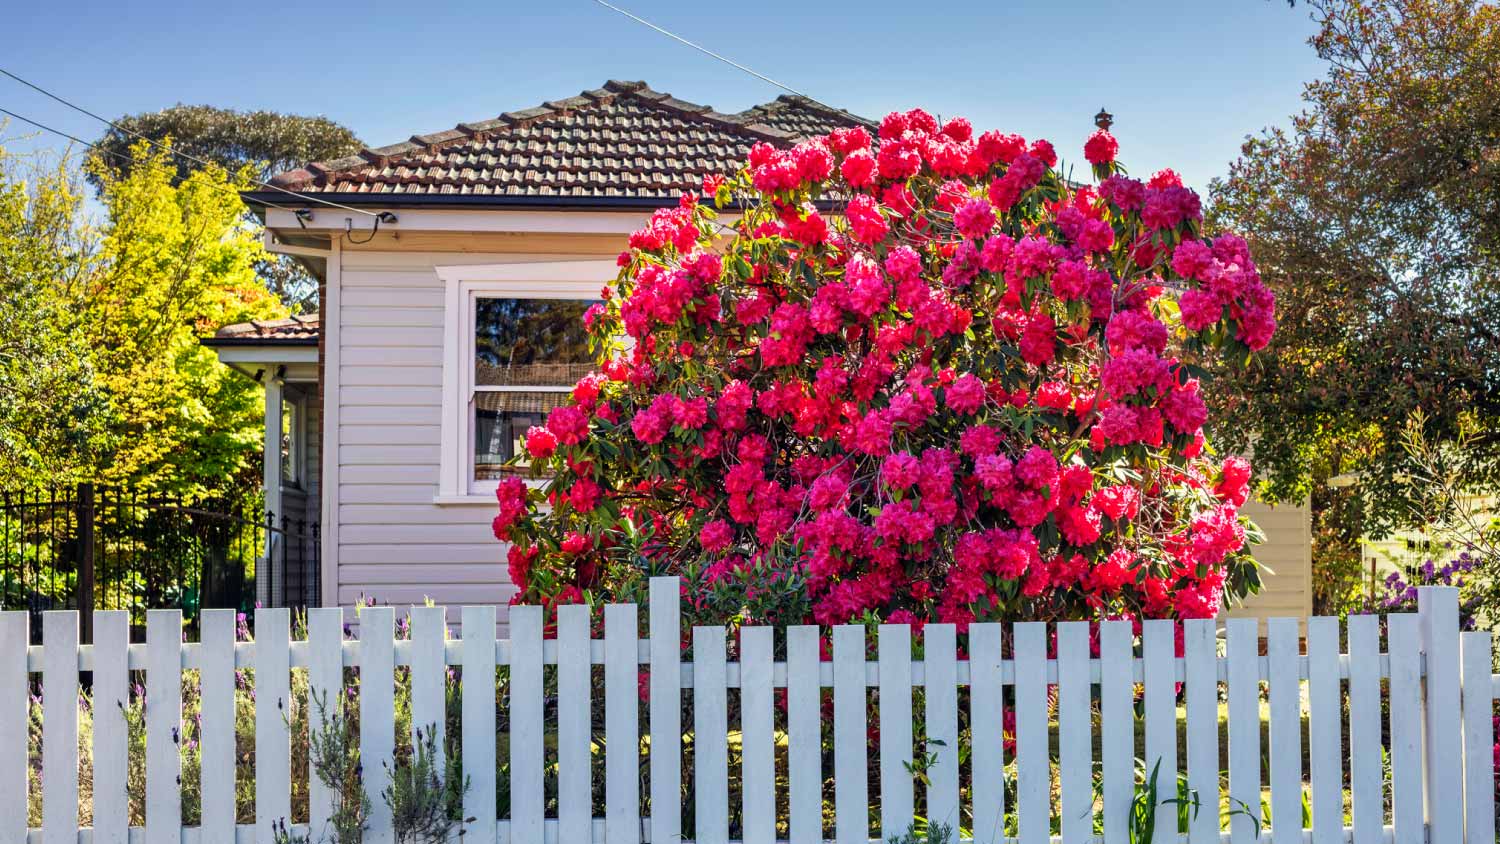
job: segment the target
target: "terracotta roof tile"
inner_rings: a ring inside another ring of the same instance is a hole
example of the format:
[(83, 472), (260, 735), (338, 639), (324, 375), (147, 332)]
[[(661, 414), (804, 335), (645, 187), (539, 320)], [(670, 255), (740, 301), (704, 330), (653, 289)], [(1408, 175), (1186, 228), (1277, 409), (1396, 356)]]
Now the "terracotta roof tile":
[(273, 320), (256, 320), (228, 325), (219, 328), (212, 337), (204, 340), (205, 345), (273, 344), (302, 345), (316, 344), (320, 331), (320, 315), (315, 313)]
[(644, 82), (609, 81), (601, 88), (486, 120), (474, 121), (334, 161), (314, 163), (279, 175), (272, 180), (278, 187), (312, 193), (462, 194), (466, 195), (675, 198), (681, 191), (697, 189), (705, 172), (738, 169), (754, 143), (767, 142), (784, 147), (842, 126), (875, 125), (866, 119), (798, 97), (786, 96), (736, 114), (727, 114), (650, 89)]

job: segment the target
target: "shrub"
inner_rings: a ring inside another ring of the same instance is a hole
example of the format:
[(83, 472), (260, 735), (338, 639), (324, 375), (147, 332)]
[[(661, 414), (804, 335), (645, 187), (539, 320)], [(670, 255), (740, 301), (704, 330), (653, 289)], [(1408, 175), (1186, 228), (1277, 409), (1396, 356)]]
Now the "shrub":
[[(1098, 183), (1080, 186), (1061, 177), (1052, 145), (996, 132), (975, 133), (961, 117), (942, 123), (917, 110), (887, 116), (874, 142), (863, 128), (843, 129), (785, 150), (757, 144), (744, 171), (705, 177), (703, 192), (655, 214), (619, 257), (620, 273), (584, 318), (601, 369), (579, 380), (568, 403), (527, 434), (527, 458), (545, 484), (503, 480), (494, 525), (522, 603), (641, 599), (646, 574), (683, 574), (690, 622), (837, 623), (874, 616), (894, 621), (1213, 616), (1224, 602), (1257, 591), (1260, 577), (1246, 545), (1258, 535), (1237, 513), (1247, 494), (1251, 467), (1240, 458), (1213, 459), (1202, 430), (1207, 417), (1198, 361), (1220, 353), (1240, 363), (1271, 339), (1274, 305), (1241, 238), (1201, 236), (1199, 200), (1169, 169), (1140, 182), (1114, 160), (1115, 140), (1101, 131), (1084, 148)], [(740, 214), (726, 226), (709, 204)]]

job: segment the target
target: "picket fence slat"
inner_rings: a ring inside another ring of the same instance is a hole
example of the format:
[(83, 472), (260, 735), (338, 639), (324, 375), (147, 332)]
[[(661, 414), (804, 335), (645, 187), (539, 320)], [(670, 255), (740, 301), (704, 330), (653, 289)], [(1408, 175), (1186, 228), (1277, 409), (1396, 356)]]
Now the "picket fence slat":
[[(818, 627), (787, 628), (784, 663), (775, 662), (779, 635), (773, 627), (740, 627), (733, 664), (725, 627), (692, 629), (692, 662), (684, 665), (678, 581), (653, 578), (647, 640), (635, 605), (605, 606), (602, 640), (593, 640), (590, 607), (557, 607), (555, 640), (547, 627), (551, 610), (526, 605), (508, 610), (510, 639), (496, 640), (497, 607), (464, 607), (462, 641), (448, 642), (443, 608), (411, 607), (411, 639), (397, 642), (393, 607), (362, 608), (358, 643), (344, 643), (341, 609), (311, 611), (306, 641), (292, 641), (288, 610), (258, 610), (255, 641), (237, 644), (233, 611), (203, 610), (198, 642), (182, 643), (182, 614), (174, 610), (148, 612), (145, 645), (131, 645), (128, 613), (95, 613), (96, 645), (79, 645), (76, 612), (43, 613), (43, 646), (31, 647), (26, 614), (0, 614), (0, 684), (23, 693), (0, 692), (0, 746), (26, 759), (28, 683), (40, 674), (41, 703), (41, 828), (26, 831), (28, 771), (0, 763), (11, 789), (0, 791), (0, 840), (93, 844), (270, 842), (273, 821), (318, 840), (325, 835), (336, 795), (309, 776), (308, 824), (292, 824), (293, 782), (290, 712), (293, 672), (306, 668), (312, 731), (343, 701), (346, 669), (357, 668), (361, 750), (370, 815), (364, 841), (391, 842), (395, 834), (383, 797), (396, 747), (414, 737), (395, 733), (396, 667), (409, 666), (413, 731), (444, 722), (448, 666), (459, 667), (467, 842), (636, 844), (663, 835), (676, 842), (822, 844), (825, 822), (839, 844), (900, 837), (919, 814), (932, 825), (971, 829), (975, 842), (1093, 843), (1098, 798), (1103, 844), (1126, 843), (1139, 738), (1148, 775), (1158, 764), (1156, 841), (1391, 844), (1495, 840), (1492, 709), (1500, 684), (1492, 673), (1490, 633), (1460, 633), (1454, 589), (1423, 589), (1419, 613), (1349, 617), (1345, 654), (1337, 618), (1272, 619), (1263, 647), (1254, 620), (1229, 620), (1221, 658), (1215, 621), (1146, 621), (1138, 639), (1129, 622), (1100, 623), (1097, 660), (1088, 623), (972, 624), (964, 644), (952, 624), (926, 625), (914, 659), (914, 628), (882, 624), (870, 651), (864, 625), (835, 626), (827, 664)], [(236, 674), (253, 671), (255, 745), (255, 823), (236, 824)], [(126, 718), (131, 671), (145, 671), (145, 828), (129, 829), (125, 782), (134, 768)], [(93, 671), (93, 830), (79, 830), (79, 671)], [(202, 822), (183, 827), (182, 741), (200, 740)], [(1226, 683), (1230, 801), (1221, 805), (1219, 683)], [(682, 751), (691, 740), (693, 824), (682, 829)], [(184, 735), (183, 708), (189, 681), (199, 683), (200, 724)], [(1257, 840), (1254, 816), (1261, 814), (1262, 751), (1269, 767), (1269, 826)], [(869, 736), (879, 734), (880, 803), (870, 800)], [(967, 751), (972, 778), (971, 811), (960, 813), (959, 760)], [(1184, 751), (1190, 809), (1177, 804), (1179, 744)], [(603, 734), (594, 731), (596, 670), (603, 676)], [(498, 817), (494, 788), (501, 773), (509, 777), (506, 817)], [(556, 769), (548, 767), (550, 703), (556, 701)], [(603, 806), (593, 804), (596, 752), (603, 755)], [(968, 696), (970, 735), (958, 733), (958, 706)], [(1092, 707), (1098, 693), (1100, 755), (1095, 766)], [(834, 810), (825, 818), (823, 774), (831, 774)], [(1389, 714), (1389, 768), (1381, 757), (1384, 713)], [(781, 689), (785, 689), (786, 734), (776, 732)], [(558, 817), (545, 814), (555, 771)], [(831, 726), (825, 729), (824, 689), (831, 692)], [(869, 720), (870, 689), (878, 694), (877, 720)], [(1178, 811), (1188, 811), (1185, 837), (1177, 830)], [(1389, 825), (1384, 771), (1390, 770)], [(1014, 653), (1001, 658), (1007, 633)]]
[[(557, 710), (558, 732), (558, 832), (562, 841), (587, 840), (593, 820), (591, 777), (592, 747), (592, 688), (589, 652), (591, 635), (589, 609), (586, 605), (575, 604), (558, 607), (558, 697)], [(493, 638), (493, 623), (489, 629)], [(493, 710), (492, 699), (488, 708)]]
[(1377, 844), (1382, 840), (1385, 812), (1384, 775), (1382, 765), (1380, 683), (1378, 656), (1380, 651), (1379, 617), (1371, 615), (1349, 616), (1347, 627), (1347, 638), (1349, 658), (1349, 717), (1352, 844)]
[(363, 839), (364, 844), (394, 844), (394, 831), (390, 809), (381, 796), (389, 785), (395, 733), (394, 692), (394, 609), (389, 606), (369, 606), (362, 609), (359, 617), (360, 749), (366, 795), (370, 802), (367, 830)]
[(1309, 727), (1309, 758), (1312, 798), (1313, 844), (1337, 844), (1343, 840), (1343, 788), (1341, 706), (1339, 666), (1339, 621), (1332, 617), (1318, 617), (1307, 620)]
[(913, 779), (908, 769), (913, 762), (911, 629), (905, 625), (881, 624), (878, 629), (879, 717), (879, 763), (881, 779), (880, 814), (880, 836), (883, 840), (904, 835), (914, 811)]
[(1194, 619), (1184, 622), (1184, 640), (1188, 785), (1200, 800), (1200, 807), (1190, 818), (1189, 833), (1191, 844), (1218, 844), (1220, 812), (1219, 751), (1217, 710), (1219, 695), (1216, 648), (1215, 622), (1209, 619)]
[[(238, 615), (233, 609), (209, 609), (203, 611), (200, 622), (200, 640), (205, 654), (200, 674), (202, 726), (199, 764), (212, 775), (200, 777), (203, 838), (206, 844), (233, 844), (236, 835), (235, 758), (235, 736), (233, 728), (224, 729), (213, 726), (235, 724), (235, 673), (233, 657)], [(128, 641), (128, 613), (121, 612), (118, 624), (122, 642)], [(120, 738), (122, 743), (118, 764), (123, 779), (125, 762), (122, 731)], [(310, 805), (316, 809), (323, 804), (323, 799), (315, 793)], [(96, 615), (95, 626), (96, 636), (101, 635), (101, 619)], [(96, 788), (96, 830), (99, 826), (98, 810), (99, 792)], [(123, 810), (123, 789), (110, 789), (120, 796)], [(120, 661), (121, 679), (125, 679), (123, 657)], [(99, 673), (96, 666), (96, 696)], [(96, 755), (96, 777), (99, 772)]]
[[(416, 732), (433, 730), (435, 746), (440, 754), (444, 753), (445, 743), (446, 667), (444, 655), (444, 646), (446, 630), (446, 613), (444, 608), (433, 606), (415, 606), (410, 609), (411, 657), (410, 682), (411, 686), (412, 742), (416, 742)], [(540, 640), (535, 643), (539, 654)]]
[(953, 624), (930, 624), (924, 627), (926, 752), (934, 757), (934, 763), (929, 771), (929, 785), (926, 790), (927, 816), (930, 822), (944, 825), (955, 832), (960, 828), (959, 807), (959, 757), (956, 630)]
[(1417, 615), (1404, 613), (1387, 615), (1387, 646), (1391, 656), (1390, 701), (1390, 761), (1394, 844), (1423, 844), (1425, 838), (1423, 810), (1421, 731), (1420, 629)]
[[(78, 823), (78, 710), (79, 678), (76, 659), (78, 643), (78, 618), (76, 613), (65, 611), (48, 611), (43, 614), (43, 641), (55, 643), (53, 648), (45, 650), (42, 693), (43, 707), (43, 746), (42, 797), (44, 844), (73, 844)], [(162, 690), (160, 699), (166, 704), (166, 691)], [(157, 794), (164, 792), (165, 788), (157, 787)]]
[(1101, 745), (1103, 829), (1105, 844), (1126, 844), (1128, 839), (1127, 818), (1134, 788), (1134, 742), (1132, 624), (1126, 621), (1108, 621), (1100, 623), (1101, 653)]
[(865, 629), (859, 626), (841, 625), (833, 628), (833, 671), (835, 822), (836, 844), (867, 844), (869, 837), (866, 716)]
[(1494, 740), (1492, 716), (1494, 693), (1492, 674), (1492, 634), (1485, 632), (1464, 632), (1461, 640), (1464, 769), (1465, 841), (1469, 844), (1487, 844), (1496, 840)]
[(181, 798), (178, 780), (180, 773), (179, 736), (182, 710), (181, 679), (181, 648), (182, 628), (181, 613), (177, 610), (149, 610), (147, 616), (148, 662), (146, 672), (146, 755), (145, 818), (147, 839), (153, 842), (175, 840), (181, 825)]
[(728, 840), (728, 791), (726, 630), (721, 627), (698, 627), (693, 630), (694, 684), (693, 689), (696, 841), (702, 844), (725, 844)]
[(675, 841), (681, 837), (682, 818), (680, 786), (683, 742), (681, 723), (681, 651), (682, 636), (680, 612), (681, 590), (679, 579), (672, 577), (651, 578), (649, 589), (650, 683), (649, 691), (651, 838), (652, 842)]
[(971, 746), (973, 791), (972, 806), (975, 841), (979, 844), (995, 844), (1004, 833), (1004, 746), (1002, 716), (1003, 706), (1001, 628), (998, 623), (972, 624), (969, 629), (970, 702)]
[(1057, 626), (1058, 704), (1058, 721), (1059, 743), (1058, 766), (1062, 840), (1068, 844), (1087, 841), (1092, 835), (1093, 819), (1091, 721), (1090, 712), (1091, 686), (1089, 674), (1089, 625), (1084, 622), (1064, 622)]
[[(93, 721), (93, 819), (94, 841), (98, 844), (126, 844), (128, 832), (128, 797), (125, 787), (100, 787), (96, 784), (125, 784), (128, 776), (128, 735), (124, 708), (130, 701), (128, 654), (130, 623), (128, 610), (94, 612)], [(203, 694), (201, 710), (206, 724), (233, 724), (233, 679), (232, 658), (226, 660), (222, 644), (218, 656), (200, 671)], [(227, 787), (231, 796), (229, 826), (233, 824), (232, 808), (233, 776), (222, 776), (202, 781), (202, 811), (205, 843), (224, 839), (217, 804)], [(208, 770), (233, 771), (232, 729), (203, 731), (200, 761)], [(230, 650), (233, 642), (235, 613), (231, 611), (205, 611), (203, 622), (203, 640), (207, 643), (222, 638), (226, 620)], [(209, 689), (209, 681), (224, 687)], [(227, 710), (222, 703), (223, 699), (231, 702)]]
[(543, 635), (543, 607), (534, 605), (512, 607), (509, 618), (511, 642), (510, 690), (508, 714), (510, 797), (510, 833), (514, 841), (540, 841), (544, 816), (543, 727), (544, 706), (543, 673), (541, 655)]
[(1231, 801), (1230, 833), (1233, 844), (1247, 844), (1255, 840), (1256, 826), (1261, 810), (1261, 782), (1260, 685), (1257, 666), (1259, 648), (1257, 619), (1239, 618), (1226, 621), (1227, 715), (1229, 730), (1229, 790)]
[[(319, 730), (341, 719), (344, 692), (342, 650), (343, 628), (343, 612), (340, 607), (310, 609), (307, 616), (308, 683), (309, 697), (308, 723), (311, 730)], [(310, 770), (308, 774), (309, 792), (309, 826), (315, 835), (331, 834), (330, 824), (334, 797), (334, 791)]]
[(1060, 803), (1062, 841), (1069, 844), (1087, 840), (1094, 835), (1094, 748), (1091, 741), (1095, 731), (1088, 714), (1092, 688), (1089, 679), (1089, 625), (1085, 622), (1069, 621), (1058, 625), (1058, 788)]
[(290, 822), (290, 738), (287, 721), (290, 710), (289, 670), (290, 615), (286, 608), (261, 608), (256, 611), (255, 650), (255, 765), (256, 769), (255, 812), (257, 835), (267, 840), (272, 837), (272, 825), (278, 821)]
[(640, 738), (638, 718), (639, 693), (638, 610), (635, 604), (612, 604), (606, 606), (604, 614), (605, 630), (606, 763), (605, 806), (607, 844), (637, 844), (641, 836), (639, 816), (639, 782)]
[(1299, 840), (1302, 827), (1302, 801), (1301, 699), (1298, 665), (1300, 649), (1298, 620), (1286, 618), (1268, 619), (1269, 703), (1269, 777), (1271, 792), (1271, 825), (1273, 833), (1284, 841), (1294, 834)]
[(28, 668), (29, 614), (23, 611), (0, 611), (0, 841), (24, 841), (27, 835), (28, 819), (27, 809), (29, 768), (28, 745), (29, 672)]
[(1016, 796), (1016, 821), (1019, 840), (1024, 844), (1046, 844), (1050, 839), (1050, 790), (1051, 782), (1048, 748), (1047, 680), (1046, 676), (1047, 630), (1045, 623), (1027, 622), (1013, 625), (1013, 652), (1015, 668)]
[(821, 745), (822, 740), (821, 688), (818, 682), (819, 663), (819, 628), (805, 625), (787, 628), (787, 668), (788, 682), (787, 705), (788, 738), (789, 844), (814, 844), (823, 840), (822, 817), (823, 778)]
[[(1143, 623), (1143, 670), (1145, 691), (1146, 775), (1157, 774), (1159, 793), (1175, 796), (1177, 776), (1176, 676), (1174, 659), (1175, 625), (1170, 620), (1154, 619)], [(1176, 807), (1169, 805), (1158, 809), (1155, 817), (1154, 840), (1164, 841), (1177, 834)]]
[(776, 833), (774, 707), (772, 679), (773, 649), (773, 629), (765, 626), (748, 626), (740, 630), (741, 662), (741, 695), (743, 838), (744, 844), (774, 844)]
[(1420, 590), (1418, 594), (1419, 616), (1426, 669), (1424, 683), (1423, 790), (1425, 814), (1429, 825), (1428, 839), (1432, 841), (1460, 841), (1463, 836), (1463, 815), (1461, 803), (1454, 798), (1463, 793), (1463, 783), (1460, 684), (1458, 595), (1456, 587), (1435, 586)]
[[(469, 779), (469, 790), (463, 794), (463, 817), (472, 817), (474, 823), (465, 836), (465, 844), (494, 844), (496, 811), (495, 804), (495, 606), (463, 608), (459, 620), (462, 627), (463, 641), (460, 645), (462, 680), (459, 705), (462, 710), (463, 756), (463, 776)], [(588, 608), (580, 606), (561, 607), (558, 614), (559, 641), (565, 610), (583, 613), (583, 636), (588, 637)], [(558, 752), (561, 757), (561, 700), (559, 700), (558, 731)]]

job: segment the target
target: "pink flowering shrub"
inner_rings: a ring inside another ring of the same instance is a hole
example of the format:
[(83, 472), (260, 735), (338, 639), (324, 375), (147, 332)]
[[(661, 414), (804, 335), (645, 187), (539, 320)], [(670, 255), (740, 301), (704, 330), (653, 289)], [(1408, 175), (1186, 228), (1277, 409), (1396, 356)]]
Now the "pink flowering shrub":
[[(1202, 238), (1199, 198), (1168, 170), (1144, 182), (1125, 176), (1108, 133), (1095, 134), (1085, 150), (1098, 184), (1073, 186), (1058, 175), (1052, 146), (914, 111), (886, 116), (875, 140), (862, 128), (844, 129), (786, 150), (758, 144), (745, 171), (706, 177), (704, 193), (656, 213), (619, 257), (620, 273), (585, 319), (602, 363), (527, 441), (531, 460), (551, 477), (539, 488), (514, 478), (501, 484), (494, 534), (505, 542), (518, 601), (554, 604), (597, 597), (638, 601), (648, 574), (682, 574), (693, 622), (832, 623), (871, 618), (915, 622), (1008, 619), (1207, 617), (1260, 585), (1246, 539), (1257, 534), (1237, 512), (1249, 493), (1250, 467), (1240, 458), (1212, 458), (1201, 429), (1208, 418), (1198, 369), (1185, 361), (1217, 353), (1242, 362), (1272, 337), (1275, 305), (1240, 237)], [(741, 215), (725, 227), (709, 204)]]

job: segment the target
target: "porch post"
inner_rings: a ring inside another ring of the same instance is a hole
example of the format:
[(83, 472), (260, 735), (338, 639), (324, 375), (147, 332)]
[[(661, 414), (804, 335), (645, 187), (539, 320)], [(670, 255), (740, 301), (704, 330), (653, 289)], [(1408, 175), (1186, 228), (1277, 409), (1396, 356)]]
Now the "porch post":
[(264, 555), (256, 577), (257, 599), (262, 606), (277, 606), (276, 596), (271, 593), (272, 582), (281, 580), (281, 573), (269, 571), (279, 557), (276, 551), (280, 539), (270, 528), (282, 516), (281, 495), (282, 463), (282, 399), (283, 385), (282, 374), (279, 369), (267, 373), (264, 379), (264, 410), (263, 485), (265, 509), (274, 516), (268, 523), (264, 546)]

